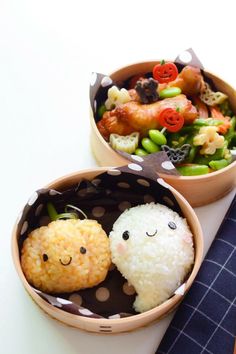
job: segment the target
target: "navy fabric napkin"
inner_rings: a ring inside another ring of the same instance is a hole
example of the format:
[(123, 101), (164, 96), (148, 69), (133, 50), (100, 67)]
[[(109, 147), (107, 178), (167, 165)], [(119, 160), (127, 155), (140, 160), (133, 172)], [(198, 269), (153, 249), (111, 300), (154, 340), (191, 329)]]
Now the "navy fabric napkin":
[(235, 196), (211, 246), (203, 262), (197, 277), (192, 286), (189, 292), (180, 306), (162, 340), (162, 341), (155, 354), (233, 354), (236, 334), (236, 196)]

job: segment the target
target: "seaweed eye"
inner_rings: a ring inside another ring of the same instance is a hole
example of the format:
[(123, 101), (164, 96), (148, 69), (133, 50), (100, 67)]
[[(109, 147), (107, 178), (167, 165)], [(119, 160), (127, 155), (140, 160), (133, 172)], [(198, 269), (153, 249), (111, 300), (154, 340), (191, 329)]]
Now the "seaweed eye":
[(47, 254), (43, 254), (42, 258), (43, 256), (43, 260), (45, 263), (48, 259), (48, 255)]
[(124, 231), (122, 237), (124, 240), (128, 240), (129, 238), (129, 231), (125, 230), (127, 231)]
[(168, 224), (169, 228), (173, 230), (177, 228), (176, 224), (172, 221), (171, 220)]
[(152, 237), (156, 235), (157, 234), (157, 230), (156, 229), (154, 233), (150, 233), (146, 232), (146, 235), (150, 237)]
[(84, 247), (80, 247), (80, 252), (81, 254), (85, 254), (86, 252), (86, 248)]

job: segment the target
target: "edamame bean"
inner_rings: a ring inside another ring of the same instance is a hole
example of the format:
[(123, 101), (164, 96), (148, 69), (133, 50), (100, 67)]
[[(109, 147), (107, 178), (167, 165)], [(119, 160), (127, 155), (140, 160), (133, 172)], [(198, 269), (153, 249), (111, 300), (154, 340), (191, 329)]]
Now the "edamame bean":
[(166, 139), (165, 135), (158, 130), (154, 129), (150, 129), (148, 133), (151, 140), (158, 145), (162, 145), (167, 143), (167, 139)]
[(160, 147), (154, 143), (151, 139), (147, 138), (143, 138), (141, 142), (142, 145), (145, 150), (150, 153), (154, 153), (160, 151)]
[(98, 115), (100, 119), (107, 110), (105, 105), (101, 105), (98, 109)]
[(163, 89), (163, 90), (159, 92), (159, 97), (163, 99), (166, 98), (174, 97), (180, 94), (181, 94), (181, 89), (178, 87), (168, 87), (170, 88)]
[(209, 166), (214, 170), (219, 170), (227, 166), (228, 166), (229, 162), (225, 159), (220, 159), (222, 160), (211, 160), (213, 161), (209, 162)]
[(144, 156), (148, 155), (148, 152), (141, 148), (137, 148), (135, 151), (135, 155), (143, 157)]
[(208, 174), (209, 172), (209, 167), (206, 165), (201, 165), (194, 164), (190, 165), (180, 166), (176, 167), (178, 171), (179, 171), (181, 175), (186, 176), (192, 176)]

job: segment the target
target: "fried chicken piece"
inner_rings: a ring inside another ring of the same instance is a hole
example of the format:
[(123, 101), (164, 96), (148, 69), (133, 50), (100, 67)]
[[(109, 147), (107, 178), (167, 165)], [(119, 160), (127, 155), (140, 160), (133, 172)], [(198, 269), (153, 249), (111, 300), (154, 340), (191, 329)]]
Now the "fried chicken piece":
[(122, 121), (116, 114), (116, 110), (119, 108), (113, 109), (115, 110), (105, 112), (103, 115), (102, 119), (97, 123), (97, 127), (104, 139), (108, 141), (110, 136), (112, 133), (125, 136), (130, 134), (134, 132), (135, 131), (133, 127), (128, 124), (124, 121)]
[(105, 139), (108, 140), (110, 134), (115, 133), (121, 135), (127, 135), (133, 132), (140, 132), (141, 135), (145, 135), (148, 130), (161, 128), (157, 118), (163, 109), (168, 108), (179, 109), (179, 112), (183, 115), (186, 124), (190, 124), (199, 115), (196, 109), (186, 97), (186, 96), (182, 94), (175, 97), (166, 99), (149, 104), (142, 104), (136, 101), (130, 101), (122, 105), (111, 111), (105, 112), (101, 120), (97, 125), (100, 132)]
[(182, 93), (188, 96), (197, 95), (201, 91), (204, 86), (204, 80), (202, 75), (200, 69), (192, 66), (185, 66), (182, 70), (178, 75), (176, 79), (167, 84), (160, 84), (159, 87), (159, 91), (167, 87), (178, 87), (181, 89)]
[(190, 66), (185, 66), (182, 70), (181, 72), (176, 79), (176, 83), (175, 81), (171, 82), (171, 86), (176, 86), (181, 88), (182, 92), (183, 93), (188, 96), (196, 95), (200, 92), (204, 85), (204, 81), (199, 68), (194, 67)]

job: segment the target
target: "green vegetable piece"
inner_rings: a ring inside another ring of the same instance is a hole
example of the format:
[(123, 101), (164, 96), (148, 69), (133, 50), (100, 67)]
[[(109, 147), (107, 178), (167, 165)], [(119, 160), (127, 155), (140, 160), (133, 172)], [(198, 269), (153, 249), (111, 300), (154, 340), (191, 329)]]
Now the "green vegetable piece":
[(192, 163), (194, 160), (198, 151), (198, 147), (194, 146), (192, 146), (190, 150), (189, 155), (187, 159), (188, 162)]
[(180, 94), (181, 94), (181, 89), (178, 87), (168, 87), (170, 88), (163, 89), (163, 90), (159, 92), (159, 97), (163, 99), (166, 98), (174, 97)]
[(224, 116), (229, 116), (230, 118), (233, 114), (232, 109), (231, 111), (230, 105), (228, 100), (225, 100), (224, 102), (219, 105), (221, 111)]
[(210, 161), (215, 160), (219, 160), (223, 158), (224, 153), (225, 149), (224, 148), (220, 148), (216, 150), (216, 152), (212, 155), (200, 155), (195, 157), (194, 163), (201, 164), (203, 164), (208, 165)]
[(235, 130), (236, 126), (236, 118), (234, 115), (230, 121), (231, 125), (228, 131), (225, 135), (225, 137), (224, 135), (226, 142), (227, 140), (227, 145), (230, 146), (233, 139), (234, 139), (234, 135), (236, 134)]
[(71, 213), (67, 212), (59, 214), (57, 212), (53, 204), (49, 202), (47, 204), (47, 211), (49, 216), (51, 220), (51, 221), (55, 221), (61, 219), (78, 219), (78, 215), (75, 213)]
[(142, 157), (148, 155), (148, 152), (141, 148), (137, 148), (135, 151), (135, 155)]
[(196, 127), (194, 127), (193, 123), (192, 125), (186, 126), (185, 126), (180, 130), (181, 134), (185, 134), (188, 133), (186, 134), (195, 133), (193, 132), (198, 131), (199, 128), (197, 126), (197, 130)]
[(208, 166), (207, 165), (203, 165), (194, 164), (190, 165), (180, 166), (176, 167), (178, 171), (179, 171), (181, 175), (186, 176), (192, 176), (208, 174), (210, 171)]
[(167, 143), (167, 139), (166, 139), (165, 135), (158, 130), (154, 129), (151, 130), (150, 129), (148, 133), (151, 140), (158, 145), (163, 145)]
[(160, 151), (160, 147), (154, 143), (151, 139), (147, 138), (143, 138), (141, 142), (142, 145), (145, 150), (150, 153), (154, 153)]
[(219, 170), (227, 166), (228, 166), (229, 163), (230, 162), (225, 159), (220, 159), (222, 160), (211, 160), (213, 161), (209, 162), (209, 166), (214, 170)]
[(101, 105), (98, 109), (98, 115), (100, 119), (107, 110), (105, 105)]
[(207, 126), (216, 126), (220, 125), (224, 123), (224, 121), (216, 119), (210, 118), (205, 118), (207, 119), (201, 118), (197, 119), (196, 118), (193, 125), (196, 127)]

